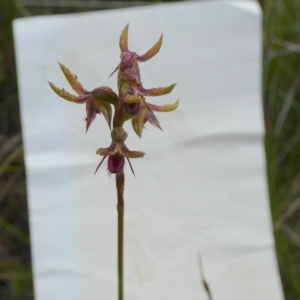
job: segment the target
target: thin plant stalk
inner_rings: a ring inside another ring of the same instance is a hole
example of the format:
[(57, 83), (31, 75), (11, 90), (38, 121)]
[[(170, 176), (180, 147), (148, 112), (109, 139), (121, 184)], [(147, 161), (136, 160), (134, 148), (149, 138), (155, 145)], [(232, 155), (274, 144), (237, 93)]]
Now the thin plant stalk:
[(125, 143), (128, 135), (123, 128), (124, 122), (131, 120), (133, 129), (138, 136), (142, 138), (142, 133), (144, 126), (147, 122), (161, 130), (160, 123), (153, 112), (169, 112), (175, 110), (179, 104), (179, 98), (174, 104), (167, 104), (160, 106), (146, 102), (145, 97), (165, 95), (171, 92), (176, 84), (165, 87), (152, 88), (148, 89), (143, 86), (141, 81), (140, 72), (138, 64), (149, 60), (159, 52), (163, 41), (163, 35), (161, 35), (158, 41), (143, 55), (139, 55), (135, 52), (130, 51), (128, 47), (128, 31), (129, 25), (128, 23), (122, 31), (119, 42), (121, 53), (121, 60), (110, 76), (118, 70), (118, 95), (110, 88), (106, 86), (102, 86), (89, 91), (85, 89), (74, 74), (66, 67), (59, 62), (59, 66), (67, 80), (78, 96), (73, 95), (49, 82), (50, 86), (55, 93), (62, 98), (68, 101), (79, 104), (86, 103), (86, 131), (87, 131), (97, 115), (103, 115), (110, 129), (113, 122), (113, 128), (111, 132), (112, 141), (108, 148), (99, 148), (95, 153), (103, 157), (96, 169), (95, 174), (106, 158), (108, 161), (108, 173), (116, 176), (117, 200), (118, 222), (118, 300), (123, 300), (123, 248), (124, 226), (124, 201), (123, 197), (124, 185), (124, 171), (125, 157), (134, 176), (135, 174), (129, 159), (144, 157), (145, 153), (140, 151), (133, 151), (128, 148)]
[(123, 300), (123, 248), (124, 226), (124, 200), (123, 196), (124, 186), (124, 172), (122, 171), (120, 175), (116, 178), (117, 197), (118, 203), (117, 202), (118, 220), (118, 300)]

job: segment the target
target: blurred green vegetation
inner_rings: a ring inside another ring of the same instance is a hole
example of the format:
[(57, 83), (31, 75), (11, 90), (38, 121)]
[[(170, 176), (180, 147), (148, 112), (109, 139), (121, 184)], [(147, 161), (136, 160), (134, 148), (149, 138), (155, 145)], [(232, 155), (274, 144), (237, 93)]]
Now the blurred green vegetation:
[(26, 190), (25, 175), (19, 109), (15, 63), (12, 28), (11, 25), (13, 19), (22, 16), (22, 12), (14, 6), (14, 1), (4, 0), (0, 0), (0, 188), (0, 300), (11, 300), (33, 299), (33, 294), (31, 270), (28, 217)]
[(286, 299), (291, 300), (300, 299), (300, 149), (300, 39), (300, 1), (288, 0), (264, 0), (263, 37), (263, 100), (266, 132), (265, 141), (271, 213), (274, 224), (274, 234), (279, 267)]

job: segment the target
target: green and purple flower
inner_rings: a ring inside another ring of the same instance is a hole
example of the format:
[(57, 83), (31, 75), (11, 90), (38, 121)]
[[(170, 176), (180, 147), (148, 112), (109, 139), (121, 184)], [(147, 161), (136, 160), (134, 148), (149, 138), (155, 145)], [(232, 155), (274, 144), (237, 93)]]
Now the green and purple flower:
[[(96, 170), (96, 172), (105, 159), (108, 158), (108, 170), (110, 174), (120, 174), (123, 170), (126, 158), (134, 175), (134, 173), (129, 158), (143, 157), (145, 153), (137, 151), (130, 151), (124, 143), (127, 137), (127, 134), (122, 127), (125, 122), (131, 119), (132, 126), (137, 135), (141, 137), (144, 126), (147, 122), (160, 129), (160, 125), (154, 113), (155, 112), (167, 112), (175, 110), (179, 104), (179, 100), (172, 104), (168, 104), (160, 106), (146, 102), (146, 97), (164, 95), (170, 93), (176, 84), (165, 87), (146, 89), (142, 85), (139, 67), (139, 63), (147, 61), (158, 53), (161, 47), (163, 40), (163, 34), (159, 39), (145, 54), (141, 55), (129, 50), (128, 45), (128, 30), (129, 26), (128, 23), (121, 33), (119, 44), (121, 52), (121, 61), (111, 75), (118, 71), (118, 95), (109, 87), (103, 86), (90, 91), (85, 90), (74, 74), (62, 64), (59, 65), (65, 77), (78, 96), (75, 96), (49, 82), (50, 86), (54, 92), (65, 100), (79, 104), (86, 104), (86, 132), (98, 114), (102, 114), (108, 124), (109, 128), (113, 127), (111, 134), (112, 140), (110, 147), (97, 149), (97, 154), (104, 156)], [(112, 112), (112, 105), (114, 108), (114, 115)]]

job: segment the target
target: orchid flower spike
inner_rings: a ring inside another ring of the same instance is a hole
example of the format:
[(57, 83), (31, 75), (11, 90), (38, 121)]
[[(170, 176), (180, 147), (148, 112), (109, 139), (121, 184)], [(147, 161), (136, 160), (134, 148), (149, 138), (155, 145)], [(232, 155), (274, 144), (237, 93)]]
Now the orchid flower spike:
[[(77, 79), (76, 75), (72, 74), (70, 70), (60, 63), (58, 63), (65, 77), (77, 95), (73, 95), (61, 88), (56, 87), (52, 82), (48, 82), (50, 86), (57, 95), (66, 100), (74, 103), (86, 105), (86, 131), (87, 131), (97, 115), (102, 114), (111, 130), (111, 122), (113, 128), (111, 132), (112, 141), (109, 147), (105, 148), (99, 148), (96, 153), (103, 157), (98, 166), (95, 174), (107, 157), (108, 161), (108, 173), (118, 176), (123, 172), (126, 158), (133, 173), (134, 171), (129, 159), (134, 158), (143, 157), (146, 153), (138, 151), (130, 151), (125, 144), (127, 134), (123, 128), (124, 122), (131, 120), (132, 126), (136, 134), (141, 138), (144, 127), (147, 122), (160, 129), (162, 129), (154, 113), (157, 112), (169, 112), (175, 110), (179, 104), (179, 99), (172, 104), (160, 105), (152, 104), (146, 101), (146, 97), (160, 96), (170, 93), (174, 88), (176, 84), (172, 84), (166, 87), (152, 88), (148, 89), (143, 86), (139, 68), (139, 63), (144, 62), (155, 56), (159, 51), (162, 45), (163, 39), (163, 34), (158, 40), (148, 51), (141, 55), (129, 50), (128, 43), (128, 34), (129, 24), (127, 24), (120, 35), (119, 44), (121, 52), (120, 57), (120, 62), (112, 74), (118, 71), (118, 95), (110, 88), (106, 86), (99, 87), (91, 91), (87, 91)], [(114, 106), (114, 111), (112, 111), (112, 106)]]

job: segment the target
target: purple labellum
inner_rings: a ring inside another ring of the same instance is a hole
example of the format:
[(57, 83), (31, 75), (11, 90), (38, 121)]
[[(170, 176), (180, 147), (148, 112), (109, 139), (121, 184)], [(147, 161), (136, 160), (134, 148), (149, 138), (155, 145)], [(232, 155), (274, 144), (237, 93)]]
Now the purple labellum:
[(112, 155), (108, 157), (108, 168), (109, 172), (113, 174), (117, 174), (121, 172), (123, 170), (124, 166), (124, 156), (116, 154), (117, 155)]
[(128, 114), (133, 115), (137, 114), (139, 112), (140, 104), (141, 103), (135, 103), (127, 104), (129, 103), (124, 103), (124, 107), (126, 111)]

